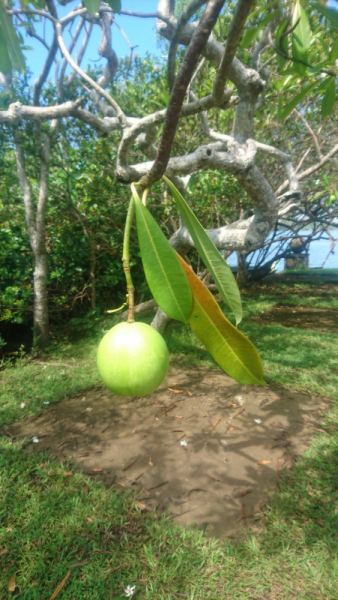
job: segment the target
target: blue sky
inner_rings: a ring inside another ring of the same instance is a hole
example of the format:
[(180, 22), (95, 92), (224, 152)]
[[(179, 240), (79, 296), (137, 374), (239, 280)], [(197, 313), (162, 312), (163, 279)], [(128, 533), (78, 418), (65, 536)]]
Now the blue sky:
[[(134, 51), (143, 57), (147, 52), (159, 56), (162, 51), (158, 48), (155, 30), (155, 19), (144, 19), (120, 15), (116, 15), (116, 21), (126, 34), (131, 44), (139, 46)], [(26, 35), (25, 44), (33, 49), (25, 51), (27, 65), (33, 73), (33, 78), (37, 77), (41, 70), (45, 61), (46, 55), (46, 51), (39, 41)], [(90, 43), (83, 59), (82, 66), (84, 69), (88, 65), (100, 65), (100, 58), (98, 54), (98, 49), (100, 41), (101, 31), (99, 26), (94, 26)], [(123, 9), (127, 10), (147, 12), (155, 12), (157, 8), (157, 0), (123, 0)], [(129, 55), (129, 47), (123, 36), (117, 27), (113, 25), (113, 46), (119, 58), (124, 56)], [(52, 24), (48, 21), (45, 25), (37, 23), (35, 27), (37, 33), (46, 40), (47, 44), (51, 41), (53, 34)], [(58, 6), (59, 17), (61, 17), (69, 13), (74, 4), (71, 4), (65, 7)], [(66, 41), (70, 39), (66, 27), (64, 35)], [(60, 52), (57, 58), (60, 59)]]
[[(132, 45), (138, 45), (138, 48), (134, 51), (142, 57), (148, 52), (157, 56), (161, 56), (161, 50), (158, 46), (155, 30), (155, 19), (144, 19), (120, 15), (116, 15), (116, 21), (126, 34), (129, 40)], [(45, 61), (46, 55), (46, 51), (38, 41), (26, 35), (25, 45), (32, 47), (31, 51), (25, 51), (27, 65), (33, 74), (33, 78), (37, 77), (41, 70)], [(85, 68), (89, 65), (104, 65), (105, 61), (101, 61), (98, 53), (98, 49), (100, 41), (100, 30), (99, 26), (94, 26), (90, 43), (88, 47), (81, 66)], [(122, 5), (124, 10), (148, 12), (156, 12), (158, 0), (123, 0)], [(129, 47), (123, 36), (115, 25), (113, 28), (113, 46), (119, 58), (129, 55)], [(44, 37), (47, 43), (51, 41), (53, 34), (52, 24), (48, 21), (45, 25), (42, 23), (36, 23), (36, 31), (42, 37)], [(64, 7), (58, 5), (59, 16), (64, 16), (76, 5), (72, 3)], [(338, 9), (338, 2), (335, 0), (327, 0), (330, 7)], [(66, 41), (71, 39), (70, 38), (66, 27), (64, 35)], [(51, 71), (52, 77), (55, 71)], [(60, 52), (57, 58), (60, 59)]]

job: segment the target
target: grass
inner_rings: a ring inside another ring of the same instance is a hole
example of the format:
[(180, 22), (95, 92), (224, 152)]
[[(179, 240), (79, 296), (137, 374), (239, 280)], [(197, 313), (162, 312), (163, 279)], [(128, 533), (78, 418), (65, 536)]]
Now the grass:
[[(193, 528), (185, 529), (176, 526), (168, 515), (144, 514), (136, 505), (132, 493), (110, 489), (76, 471), (76, 467), (53, 460), (46, 454), (29, 452), (23, 444), (13, 443), (6, 436), (6, 426), (29, 413), (39, 414), (50, 403), (98, 384), (94, 358), (97, 342), (102, 332), (73, 344), (65, 343), (57, 345), (44, 357), (22, 360), (2, 372), (0, 410), (0, 417), (4, 435), (0, 441), (0, 597), (30, 600), (53, 599), (60, 583), (65, 583), (56, 595), (58, 600), (125, 598), (124, 588), (136, 585), (134, 598), (161, 600), (185, 598), (194, 600), (336, 600), (338, 573), (338, 406), (338, 382), (337, 335), (281, 326), (264, 326), (245, 320), (242, 329), (260, 349), (268, 382), (324, 395), (334, 401), (324, 423), (325, 431), (316, 435), (309, 450), (299, 458), (290, 472), (279, 480), (279, 487), (266, 504), (258, 533), (245, 533), (237, 544), (211, 539)], [(206, 351), (197, 343), (186, 328), (182, 327), (174, 331), (170, 344), (174, 359), (186, 365), (214, 365)], [(273, 285), (275, 289), (257, 288), (251, 296), (244, 296), (248, 314), (256, 314), (273, 306), (284, 290), (282, 283)], [(307, 280), (306, 285), (316, 302), (317, 273), (315, 285)], [(8, 591), (8, 586), (15, 584), (15, 591)]]

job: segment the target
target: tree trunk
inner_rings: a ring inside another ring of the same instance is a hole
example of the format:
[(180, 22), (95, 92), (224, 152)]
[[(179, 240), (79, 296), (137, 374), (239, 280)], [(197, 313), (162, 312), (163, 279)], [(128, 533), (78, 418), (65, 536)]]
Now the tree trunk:
[(43, 243), (37, 252), (34, 252), (35, 263), (34, 276), (34, 340), (36, 345), (40, 347), (44, 347), (48, 345), (49, 341), (49, 325), (48, 304), (47, 283), (46, 285), (48, 271), (47, 254), (44, 239)]
[[(18, 177), (23, 193), (27, 230), (34, 257), (35, 266), (34, 271), (34, 343), (40, 347), (45, 347), (49, 342), (49, 325), (48, 304), (47, 283), (48, 263), (45, 236), (45, 226), (49, 185), (50, 147), (50, 137), (45, 133), (40, 155), (41, 161), (40, 171), (39, 194), (36, 207), (35, 209), (32, 187), (26, 172), (24, 154), (22, 146), (22, 135), (17, 129), (14, 133), (15, 141), (15, 149)], [(51, 133), (55, 130), (57, 122), (53, 120), (51, 128)]]
[(237, 257), (238, 263), (236, 280), (238, 285), (238, 287), (243, 287), (247, 285), (248, 276), (246, 259), (246, 255), (245, 253), (237, 252)]

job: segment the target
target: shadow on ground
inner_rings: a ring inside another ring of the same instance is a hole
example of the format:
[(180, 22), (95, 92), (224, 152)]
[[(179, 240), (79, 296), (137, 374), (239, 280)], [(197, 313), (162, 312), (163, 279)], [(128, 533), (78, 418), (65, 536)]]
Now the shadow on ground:
[(294, 327), (330, 333), (338, 334), (338, 311), (325, 309), (304, 307), (300, 307), (281, 305), (276, 305), (270, 310), (265, 311), (256, 316), (252, 316), (250, 320), (263, 325), (280, 325), (286, 327)]
[[(321, 429), (320, 420), (328, 405), (324, 399), (275, 387), (241, 386), (222, 373), (205, 369), (185, 370), (172, 366), (163, 385), (153, 394), (145, 398), (125, 398), (117, 397), (100, 386), (62, 401), (39, 416), (30, 417), (7, 430), (14, 439), (27, 438), (27, 449), (36, 452), (46, 449), (59, 459), (68, 458), (79, 465), (84, 472), (103, 480), (106, 485), (134, 489), (137, 493), (139, 509), (151, 512), (167, 509), (175, 521), (184, 525), (195, 524), (212, 535), (219, 537), (236, 537), (246, 526), (253, 526), (254, 515), (258, 515), (281, 473), (292, 465), (298, 455), (306, 449), (314, 430)], [(39, 441), (33, 442), (35, 436)]]

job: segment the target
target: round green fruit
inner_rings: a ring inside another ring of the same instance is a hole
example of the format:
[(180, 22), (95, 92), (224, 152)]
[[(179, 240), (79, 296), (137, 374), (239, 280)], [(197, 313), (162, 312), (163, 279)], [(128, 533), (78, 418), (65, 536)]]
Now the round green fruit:
[(117, 395), (126, 396), (145, 396), (156, 390), (163, 380), (167, 372), (169, 363), (169, 355), (167, 347), (161, 335), (153, 328), (146, 324), (138, 322), (129, 323), (124, 322), (115, 326), (104, 336), (99, 345), (97, 356), (97, 364), (100, 375), (105, 386)]

